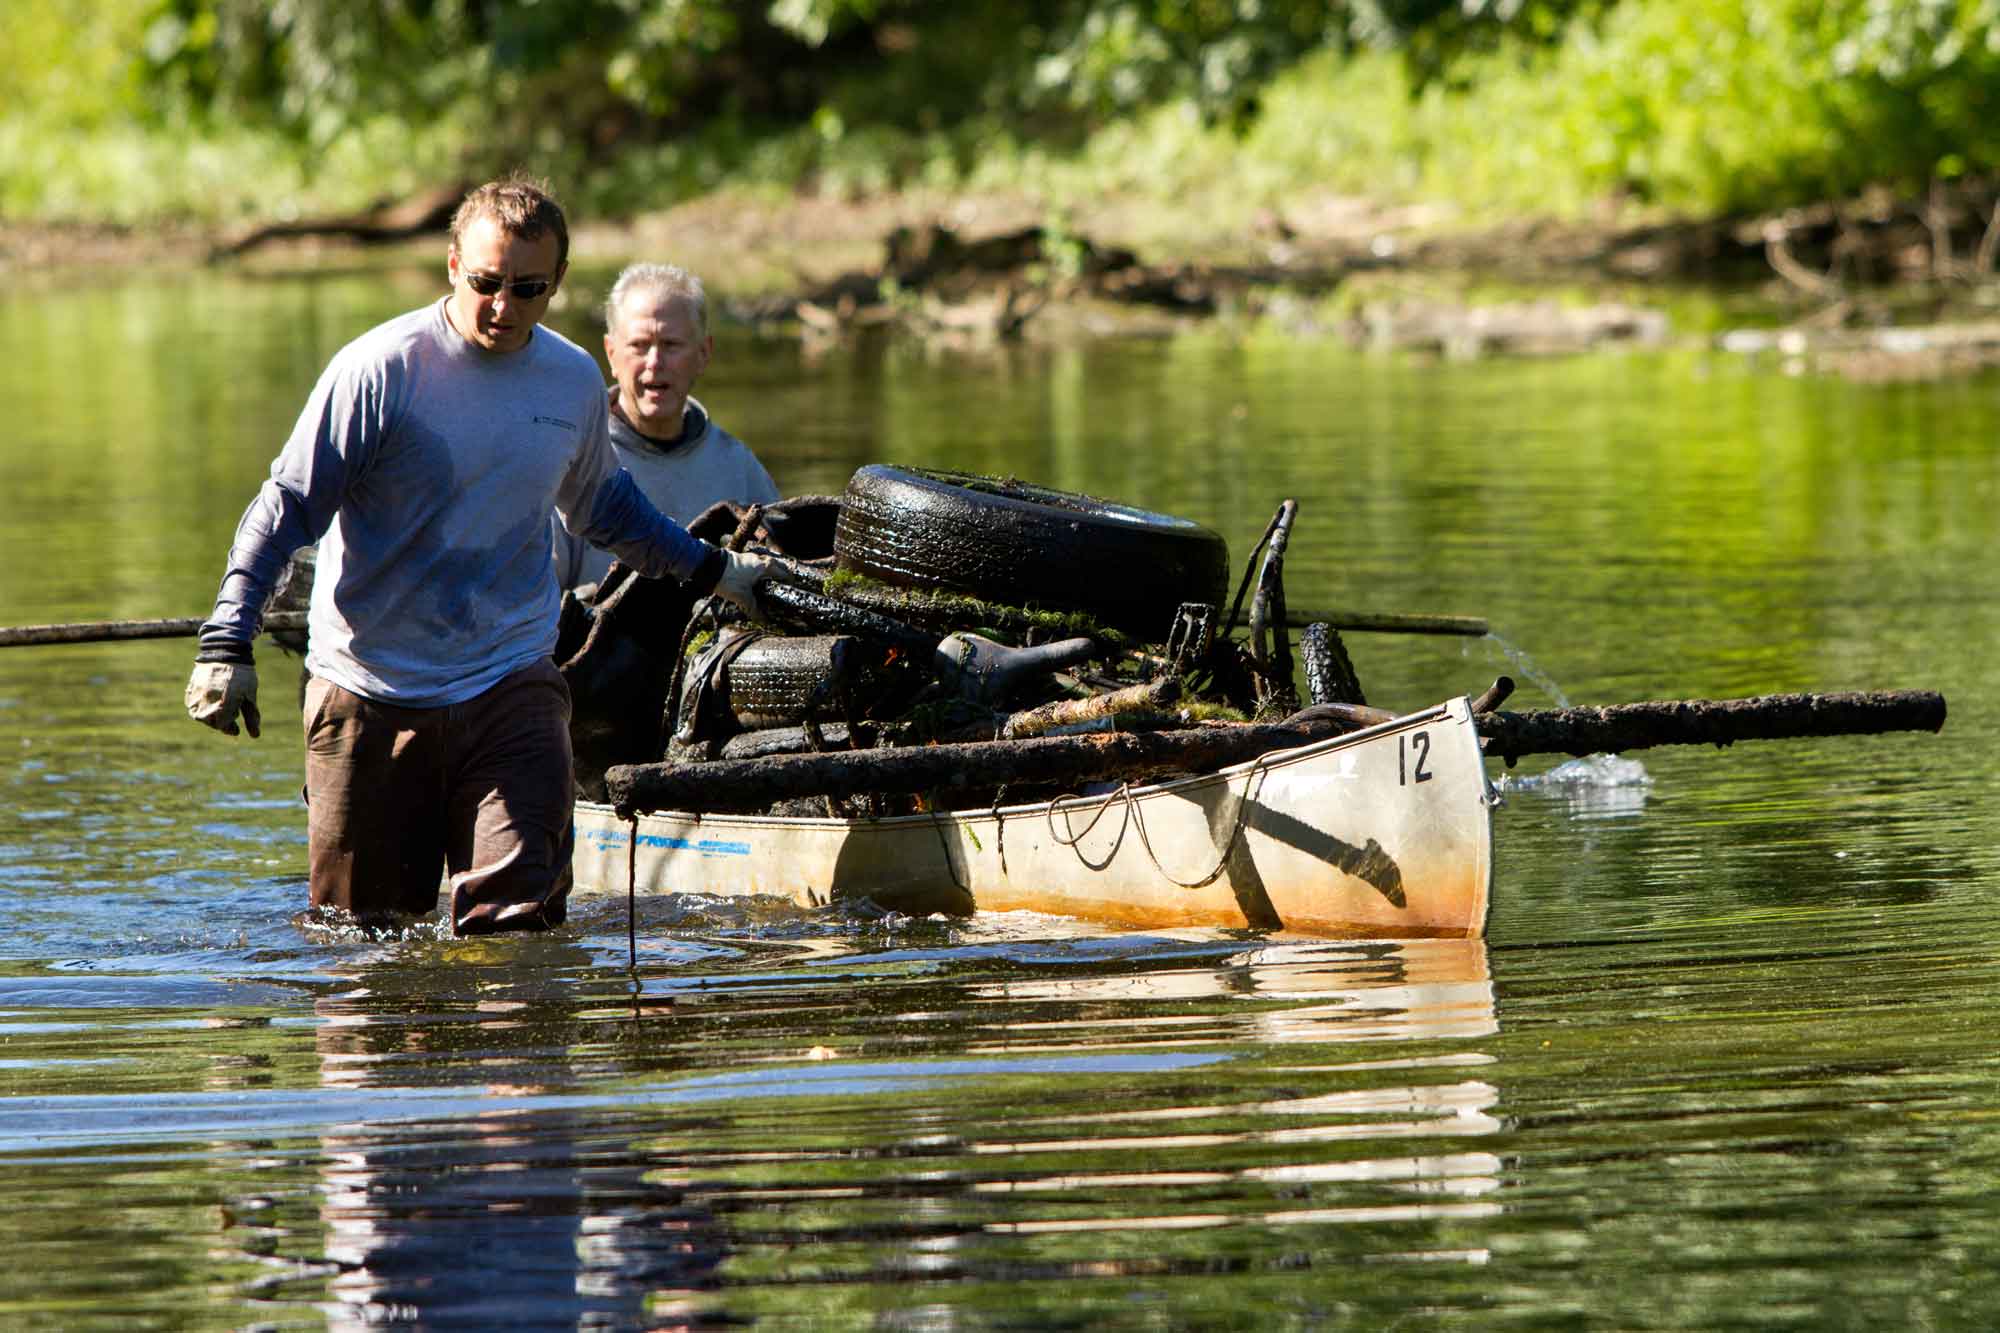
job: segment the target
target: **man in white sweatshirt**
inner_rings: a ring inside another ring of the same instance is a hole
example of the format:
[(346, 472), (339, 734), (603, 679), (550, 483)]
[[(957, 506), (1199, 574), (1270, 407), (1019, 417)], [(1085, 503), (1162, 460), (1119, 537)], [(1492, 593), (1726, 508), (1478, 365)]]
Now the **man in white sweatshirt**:
[[(627, 267), (614, 282), (603, 308), (607, 326), (604, 345), (615, 383), (609, 388), (609, 434), (619, 460), (655, 507), (685, 526), (719, 500), (744, 505), (775, 502), (780, 495), (768, 472), (744, 443), (715, 422), (692, 393), (714, 354), (705, 289), (699, 277), (678, 266), (644, 263)], [(610, 567), (612, 555), (560, 527), (554, 533), (558, 584), (583, 591), (597, 584)]]
[(568, 689), (552, 660), (560, 598), (553, 572), (551, 513), (569, 531), (606, 546), (645, 576), (667, 576), (750, 607), (764, 562), (702, 543), (648, 502), (612, 452), (603, 379), (588, 352), (539, 324), (565, 272), (569, 238), (561, 209), (538, 182), (515, 176), (474, 189), (454, 216), (447, 262), (450, 295), (366, 332), (333, 357), (239, 527), (185, 696), (192, 717), (227, 734), (260, 730), (251, 646), (278, 576), (297, 547), (317, 542), (304, 708), (311, 905), (346, 909), (366, 924), (434, 910), (443, 872), (449, 874), (452, 928), (462, 934), (549, 928), (564, 921), (570, 882), (573, 788)]

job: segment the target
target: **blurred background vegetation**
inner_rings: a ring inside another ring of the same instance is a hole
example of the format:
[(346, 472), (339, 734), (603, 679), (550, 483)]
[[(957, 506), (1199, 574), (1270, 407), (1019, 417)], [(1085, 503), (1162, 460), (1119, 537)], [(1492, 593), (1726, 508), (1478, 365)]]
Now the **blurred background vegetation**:
[(1109, 193), (1243, 216), (1310, 190), (1446, 204), (1467, 218), (1619, 211), (1710, 217), (1774, 209), (1883, 186), (1903, 193), (1990, 174), (2000, 158), (2000, 0), (1028, 0), (980, 5), (947, 0), (9, 0), (0, 32), (0, 219), (16, 222), (226, 223), (350, 209), (521, 164), (556, 179), (569, 200), (601, 218), (635, 215), (722, 188), (802, 190), (851, 199), (889, 190), (1027, 190), (1054, 206)]

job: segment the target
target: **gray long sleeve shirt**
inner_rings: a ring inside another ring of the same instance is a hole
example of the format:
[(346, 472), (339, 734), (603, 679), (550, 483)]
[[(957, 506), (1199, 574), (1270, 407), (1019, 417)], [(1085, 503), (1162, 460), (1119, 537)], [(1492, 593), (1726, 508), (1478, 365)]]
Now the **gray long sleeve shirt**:
[(215, 608), (202, 630), (203, 653), (247, 650), (279, 574), (295, 549), (317, 541), (319, 552), (311, 606), (308, 670), (364, 697), (405, 706), (433, 708), (467, 700), (554, 650), (559, 596), (552, 562), (551, 511), (568, 531), (608, 548), (643, 574), (691, 580), (713, 572), (715, 553), (653, 507), (618, 464), (607, 435), (607, 401), (600, 372), (588, 352), (542, 326), (520, 351), (495, 354), (468, 342), (448, 324), (443, 300), (380, 325), (341, 350), (323, 373), (266, 481), (240, 522)]
[[(682, 437), (664, 444), (640, 433), (614, 407), (609, 414), (609, 434), (616, 456), (649, 500), (664, 513), (686, 527), (718, 500), (744, 505), (773, 503), (781, 497), (776, 484), (748, 446), (712, 420), (698, 400), (689, 398), (684, 409)], [(566, 531), (552, 530), (559, 587), (569, 588), (600, 581), (610, 568), (611, 555)], [(615, 401), (618, 391), (614, 385), (607, 392), (607, 404)]]

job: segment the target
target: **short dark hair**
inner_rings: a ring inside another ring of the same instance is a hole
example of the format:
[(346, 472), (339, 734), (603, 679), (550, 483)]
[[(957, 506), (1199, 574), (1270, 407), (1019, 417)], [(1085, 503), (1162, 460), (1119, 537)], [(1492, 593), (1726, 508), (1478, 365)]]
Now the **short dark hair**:
[(557, 241), (557, 271), (566, 265), (569, 242), (565, 216), (545, 182), (519, 171), (477, 187), (465, 196), (453, 215), (450, 228), (450, 244), (456, 251), (463, 231), (473, 222), (484, 217), (497, 223), (507, 234), (532, 241), (551, 233)]

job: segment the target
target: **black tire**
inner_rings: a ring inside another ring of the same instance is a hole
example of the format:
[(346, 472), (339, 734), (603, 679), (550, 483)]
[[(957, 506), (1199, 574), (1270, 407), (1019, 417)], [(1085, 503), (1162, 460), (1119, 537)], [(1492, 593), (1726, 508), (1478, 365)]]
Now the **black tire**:
[(1300, 645), (1310, 704), (1335, 703), (1366, 704), (1362, 688), (1344, 645), (1336, 630), (1324, 623), (1312, 623), (1301, 633)]
[[(832, 672), (834, 647), (841, 640), (835, 636), (794, 637), (774, 636), (760, 638), (741, 651), (727, 666), (730, 709), (740, 718), (768, 718), (795, 722)], [(828, 707), (822, 707), (820, 715), (831, 716)]]
[(845, 491), (833, 541), (836, 567), (898, 586), (964, 594), (1003, 604), (1085, 612), (1106, 625), (1154, 641), (1165, 639), (1182, 602), (1224, 603), (1230, 570), (1226, 542), (1219, 534), (1189, 520), (1014, 480), (872, 464), (856, 471)]
[(726, 668), (730, 711), (744, 728), (797, 724), (808, 714), (819, 720), (843, 719), (850, 707), (858, 717), (875, 719), (898, 714), (930, 679), (930, 662), (916, 663), (881, 643), (851, 636), (761, 636), (733, 656)]

